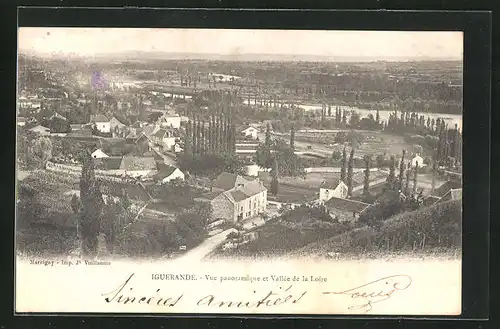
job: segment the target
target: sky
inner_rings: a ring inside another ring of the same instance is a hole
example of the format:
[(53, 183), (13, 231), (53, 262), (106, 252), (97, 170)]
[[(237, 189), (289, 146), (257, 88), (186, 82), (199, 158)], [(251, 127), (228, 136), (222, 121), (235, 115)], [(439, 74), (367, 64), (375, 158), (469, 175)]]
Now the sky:
[(63, 54), (77, 54), (83, 56), (89, 56), (137, 51), (148, 51), (174, 53), (190, 53), (232, 55), (255, 54), (276, 55), (280, 54), (289, 55), (329, 56), (334, 57), (371, 57), (428, 58), (461, 59), (463, 55), (463, 32), (438, 31), (434, 32), (381, 31), (265, 30), (184, 29), (114, 28), (69, 28), (21, 27), (18, 31), (18, 45), (20, 53), (26, 51), (42, 54), (58, 53)]

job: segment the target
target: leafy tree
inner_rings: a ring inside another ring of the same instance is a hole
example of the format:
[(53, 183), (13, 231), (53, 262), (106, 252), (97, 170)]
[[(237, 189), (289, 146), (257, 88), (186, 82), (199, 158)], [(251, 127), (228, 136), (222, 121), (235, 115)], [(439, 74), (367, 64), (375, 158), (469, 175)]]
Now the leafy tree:
[(99, 183), (95, 177), (93, 160), (88, 151), (83, 160), (82, 171), (80, 182), (80, 197), (82, 205), (81, 217), (80, 221), (81, 225), (81, 231), (83, 251), (85, 255), (92, 255), (97, 252), (98, 242), (98, 235), (100, 231), (100, 227), (103, 204), (103, 201)]
[(358, 113), (353, 111), (349, 119), (349, 124), (352, 128), (356, 128), (359, 125), (360, 121), (360, 117)]
[(352, 196), (352, 192), (353, 188), (352, 184), (353, 172), (354, 151), (354, 148), (351, 148), (351, 151), (348, 163), (348, 170), (347, 174), (348, 188), (348, 196)]
[(45, 168), (46, 163), (52, 158), (52, 149), (53, 149), (51, 140), (47, 137), (41, 137), (31, 141), (29, 149), (29, 153), (28, 162), (30, 166), (37, 168)]
[(379, 154), (378, 156), (377, 154), (376, 161), (377, 167), (380, 169), (385, 167), (386, 166), (386, 162), (385, 155), (383, 154)]
[(344, 182), (344, 183), (347, 182), (346, 179), (346, 167), (347, 159), (346, 148), (344, 147), (342, 154), (341, 172), (341, 175), (340, 180)]
[(342, 153), (338, 151), (333, 151), (331, 157), (332, 160), (335, 161), (335, 162), (340, 160), (341, 158), (342, 160)]
[(71, 201), (71, 207), (72, 211), (76, 214), (80, 211), (81, 207), (81, 203), (79, 197), (75, 194), (73, 194)]

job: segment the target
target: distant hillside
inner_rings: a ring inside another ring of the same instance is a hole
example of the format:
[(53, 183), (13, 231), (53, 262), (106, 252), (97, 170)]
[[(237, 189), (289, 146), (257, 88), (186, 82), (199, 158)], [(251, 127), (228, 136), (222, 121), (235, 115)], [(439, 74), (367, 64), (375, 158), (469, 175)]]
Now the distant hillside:
[(342, 255), (359, 255), (392, 253), (413, 251), (417, 252), (434, 251), (438, 249), (445, 250), (461, 248), (461, 226), (462, 208), (461, 199), (442, 203), (415, 211), (399, 214), (385, 221), (379, 230), (369, 227), (358, 228), (332, 238), (318, 241), (310, 244), (289, 254), (291, 256), (326, 257), (332, 252)]
[[(262, 54), (258, 53), (234, 54), (202, 53), (168, 52), (132, 51), (123, 53), (109, 53), (97, 54), (91, 58), (97, 60), (110, 60), (108, 59), (118, 60), (137, 61), (142, 62), (150, 60), (197, 60), (220, 61), (241, 61), (245, 62), (262, 61), (287, 61), (314, 62), (361, 63), (383, 61), (389, 62), (426, 61), (437, 61), (441, 62), (454, 61), (461, 61), (461, 58), (446, 58), (418, 57), (386, 57), (364, 56), (328, 56), (300, 54), (295, 55), (289, 54)], [(37, 54), (30, 52), (24, 51), (19, 53), (19, 56), (48, 58), (71, 57), (80, 57), (77, 53), (65, 53)]]

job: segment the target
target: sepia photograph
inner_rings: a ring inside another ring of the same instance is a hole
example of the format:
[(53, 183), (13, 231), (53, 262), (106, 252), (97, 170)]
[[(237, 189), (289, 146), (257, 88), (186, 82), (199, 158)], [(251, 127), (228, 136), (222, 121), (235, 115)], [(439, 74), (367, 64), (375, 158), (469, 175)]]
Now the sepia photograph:
[[(463, 32), (443, 31), (260, 30), (145, 28), (69, 28), (19, 27), (18, 36), (16, 211), (16, 310), (25, 312), (84, 311), (211, 313), (404, 314), (461, 314), (462, 192)], [(438, 287), (443, 297), (430, 301), (420, 297)], [(61, 301), (45, 304), (42, 296), (50, 294)], [(63, 296), (71, 290), (81, 300), (72, 302)], [(80, 281), (78, 287), (64, 281), (70, 276)]]

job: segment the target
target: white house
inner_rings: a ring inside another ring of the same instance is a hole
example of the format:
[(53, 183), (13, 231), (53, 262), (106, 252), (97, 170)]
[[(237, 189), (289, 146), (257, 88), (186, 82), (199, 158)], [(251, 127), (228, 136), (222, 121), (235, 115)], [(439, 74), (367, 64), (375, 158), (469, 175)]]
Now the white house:
[(172, 150), (175, 144), (176, 139), (172, 131), (165, 129), (161, 128), (155, 133), (151, 136), (154, 142), (165, 150)]
[(128, 126), (118, 120), (117, 118), (113, 116), (109, 122), (111, 131), (115, 131), (117, 129), (121, 130)]
[(98, 149), (94, 151), (91, 155), (93, 158), (97, 159), (109, 157), (109, 156), (100, 149)]
[(95, 124), (98, 131), (100, 131), (102, 133), (110, 133), (111, 131), (110, 120), (108, 119), (103, 115), (101, 114), (96, 115), (91, 117), (91, 122)]
[(253, 139), (258, 139), (258, 135), (259, 131), (257, 128), (251, 126), (246, 128), (242, 130), (241, 131), (242, 135), (246, 136), (244, 137), (249, 137)]
[(327, 180), (322, 183), (320, 187), (320, 191), (319, 198), (320, 201), (325, 202), (329, 200), (333, 197), (338, 198), (347, 198), (348, 194), (348, 188), (346, 184), (342, 181), (338, 179), (334, 179), (332, 180)]
[(50, 128), (45, 127), (40, 125), (38, 125), (30, 129), (29, 130), (29, 131), (40, 135), (50, 135)]
[(25, 126), (26, 125), (26, 121), (27, 121), (25, 117), (18, 117), (17, 120), (17, 125), (21, 127)]
[(167, 165), (166, 165), (159, 169), (161, 170), (152, 178), (160, 184), (164, 184), (176, 179), (184, 180), (185, 176), (183, 172), (179, 169), (175, 167)]
[(425, 160), (417, 154), (416, 156), (411, 159), (411, 166), (414, 167), (415, 167), (418, 162), (418, 166), (421, 167), (425, 166), (423, 162)]
[(239, 222), (248, 218), (254, 217), (261, 213), (266, 211), (267, 203), (267, 189), (259, 179), (249, 180), (237, 175), (228, 173), (221, 173), (212, 186), (212, 191), (204, 194), (195, 200), (201, 202), (207, 202), (211, 204), (213, 211), (213, 215), (214, 219), (224, 219), (233, 222)]

